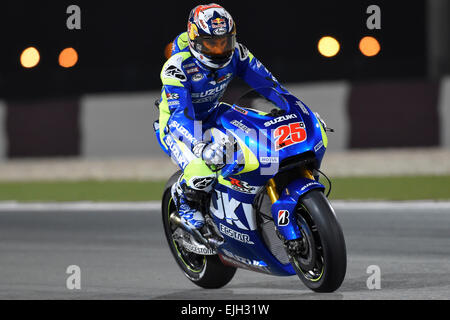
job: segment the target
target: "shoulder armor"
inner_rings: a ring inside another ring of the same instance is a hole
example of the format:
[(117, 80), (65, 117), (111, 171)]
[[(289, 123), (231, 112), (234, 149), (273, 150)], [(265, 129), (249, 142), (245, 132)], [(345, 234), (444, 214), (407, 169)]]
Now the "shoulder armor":
[(189, 46), (188, 40), (188, 36), (186, 31), (178, 36), (176, 40), (177, 44), (178, 47), (180, 51), (184, 49)]
[(236, 43), (236, 48), (238, 49), (239, 55), (240, 60), (242, 61), (246, 60), (249, 56), (249, 51), (244, 45), (240, 43)]
[(184, 60), (185, 60), (191, 56), (189, 52), (179, 52), (168, 59), (164, 65), (161, 74), (161, 79), (163, 84), (179, 86), (183, 86), (181, 82), (187, 81), (187, 77), (183, 69), (182, 65)]

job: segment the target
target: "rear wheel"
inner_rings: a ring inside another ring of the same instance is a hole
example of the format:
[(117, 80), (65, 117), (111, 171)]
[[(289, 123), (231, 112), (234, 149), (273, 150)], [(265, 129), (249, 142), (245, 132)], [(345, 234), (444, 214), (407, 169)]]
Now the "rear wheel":
[(205, 288), (220, 288), (230, 282), (236, 272), (236, 268), (224, 265), (217, 255), (202, 255), (190, 252), (183, 248), (174, 238), (174, 234), (180, 230), (178, 226), (173, 224), (169, 218), (172, 213), (178, 215), (176, 207), (171, 195), (171, 187), (176, 181), (181, 173), (180, 170), (170, 178), (165, 188), (162, 203), (162, 217), (166, 238), (172, 254), (185, 276), (196, 285)]
[(317, 292), (332, 292), (338, 289), (342, 283), (345, 277), (347, 261), (345, 241), (341, 227), (329, 202), (320, 190), (312, 190), (301, 198), (297, 210), (297, 220), (303, 239), (291, 241), (288, 245), (288, 252), (290, 256), (290, 260), (298, 276), (307, 287)]

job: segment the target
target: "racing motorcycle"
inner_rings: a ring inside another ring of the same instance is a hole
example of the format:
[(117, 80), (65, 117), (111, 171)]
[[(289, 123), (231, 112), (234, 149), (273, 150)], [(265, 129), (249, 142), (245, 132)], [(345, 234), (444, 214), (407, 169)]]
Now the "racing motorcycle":
[[(280, 93), (272, 88), (262, 88), (250, 92), (230, 107), (217, 121), (219, 125), (211, 131), (211, 140), (222, 143), (226, 148), (226, 163), (217, 171), (213, 191), (201, 200), (201, 209), (205, 217), (205, 225), (202, 232), (190, 229), (182, 223), (171, 195), (171, 187), (182, 173), (178, 171), (167, 181), (162, 198), (162, 218), (166, 238), (172, 254), (185, 276), (196, 285), (205, 288), (219, 288), (230, 282), (238, 268), (279, 276), (297, 275), (306, 286), (316, 292), (332, 292), (339, 288), (345, 276), (347, 261), (344, 236), (336, 215), (325, 194), (326, 186), (319, 181), (320, 167), (327, 145), (326, 127), (318, 115), (314, 113), (301, 101), (292, 95)], [(267, 109), (267, 99), (248, 99), (264, 91), (270, 102)], [(156, 136), (159, 137), (159, 128), (155, 126)]]

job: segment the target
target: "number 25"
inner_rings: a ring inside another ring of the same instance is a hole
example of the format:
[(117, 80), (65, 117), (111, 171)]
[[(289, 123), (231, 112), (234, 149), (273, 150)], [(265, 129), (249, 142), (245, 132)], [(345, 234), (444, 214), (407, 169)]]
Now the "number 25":
[(276, 151), (294, 144), (299, 143), (306, 140), (306, 131), (304, 128), (304, 123), (296, 122), (297, 123), (292, 123), (288, 125), (284, 125), (279, 127), (275, 129), (274, 133), (275, 143), (275, 149)]

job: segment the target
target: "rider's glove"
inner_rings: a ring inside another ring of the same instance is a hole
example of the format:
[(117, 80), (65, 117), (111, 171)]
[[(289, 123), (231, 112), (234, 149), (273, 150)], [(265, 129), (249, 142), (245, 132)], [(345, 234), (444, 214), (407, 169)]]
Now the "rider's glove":
[(195, 156), (202, 158), (209, 167), (213, 166), (217, 169), (225, 164), (224, 162), (224, 158), (223, 145), (215, 142), (212, 142), (207, 144), (203, 142), (198, 142), (193, 148), (193, 152)]

